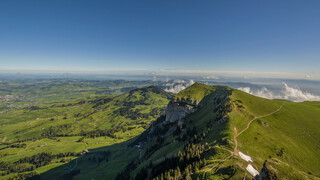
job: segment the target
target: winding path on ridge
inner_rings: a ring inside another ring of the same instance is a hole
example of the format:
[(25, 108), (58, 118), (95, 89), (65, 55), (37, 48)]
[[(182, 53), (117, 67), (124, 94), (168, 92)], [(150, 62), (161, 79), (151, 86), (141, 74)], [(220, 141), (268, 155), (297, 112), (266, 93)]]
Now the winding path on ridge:
[(244, 129), (239, 133), (237, 133), (237, 129), (235, 126), (234, 129), (235, 133), (234, 140), (235, 143), (234, 154), (238, 154), (238, 150), (237, 148), (238, 146), (237, 137), (247, 130), (248, 130), (248, 129), (253, 121), (255, 121), (255, 120), (269, 116), (281, 110), (281, 109), (283, 105), (283, 103), (278, 109), (272, 112), (265, 115), (259, 116), (254, 117), (253, 119), (248, 122), (250, 123), (248, 123), (246, 128)]
[(256, 116), (251, 120), (248, 123), (245, 129), (244, 129), (239, 133), (237, 133), (237, 129), (235, 126), (234, 129), (235, 134), (234, 138), (235, 146), (233, 152), (231, 150), (218, 146), (214, 146), (216, 147), (227, 151), (231, 153), (232, 154), (219, 162), (219, 163), (208, 170), (205, 171), (205, 175), (204, 175), (206, 178), (206, 173), (217, 167), (221, 164), (235, 155), (238, 156), (238, 151), (237, 147), (238, 147), (237, 137), (247, 130), (250, 126), (252, 122), (258, 119), (269, 116), (281, 110), (283, 103), (278, 109), (272, 112), (265, 115), (260, 116)]

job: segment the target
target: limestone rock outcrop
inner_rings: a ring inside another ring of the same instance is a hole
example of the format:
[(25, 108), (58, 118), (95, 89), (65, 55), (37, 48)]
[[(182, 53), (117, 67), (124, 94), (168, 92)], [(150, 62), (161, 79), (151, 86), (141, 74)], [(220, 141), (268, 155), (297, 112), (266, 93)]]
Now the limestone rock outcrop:
[(183, 123), (183, 119), (185, 116), (194, 112), (197, 110), (197, 104), (196, 104), (193, 102), (189, 104), (188, 102), (183, 100), (183, 102), (181, 101), (174, 100), (170, 102), (169, 103), (167, 106), (166, 113), (166, 117), (165, 121), (170, 122), (178, 122), (179, 127), (182, 128)]

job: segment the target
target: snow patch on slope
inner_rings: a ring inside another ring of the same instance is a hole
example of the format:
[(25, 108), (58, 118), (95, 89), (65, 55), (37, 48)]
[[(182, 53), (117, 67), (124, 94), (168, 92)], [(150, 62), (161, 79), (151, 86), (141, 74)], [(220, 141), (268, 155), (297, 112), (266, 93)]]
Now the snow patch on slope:
[(239, 152), (240, 157), (244, 160), (248, 162), (253, 162), (251, 157), (246, 155), (241, 152)]
[(253, 168), (251, 164), (249, 164), (246, 169), (254, 178), (256, 175), (259, 175), (259, 173), (255, 168), (254, 170), (254, 166)]

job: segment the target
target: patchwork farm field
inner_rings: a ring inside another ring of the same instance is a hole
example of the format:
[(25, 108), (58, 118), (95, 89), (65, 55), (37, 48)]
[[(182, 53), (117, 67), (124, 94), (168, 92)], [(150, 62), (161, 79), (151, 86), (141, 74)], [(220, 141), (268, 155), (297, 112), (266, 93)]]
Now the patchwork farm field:
[(128, 140), (140, 134), (159, 116), (164, 113), (164, 110), (171, 96), (171, 94), (165, 92), (159, 88), (152, 86), (147, 87), (130, 91), (136, 86), (149, 85), (150, 82), (134, 82), (120, 81), (92, 82), (57, 80), (53, 82), (1, 82), (2, 111), (0, 114), (0, 167), (1, 179), (18, 178), (24, 178), (45, 172), (51, 169), (69, 162), (85, 153), (89, 153), (95, 149), (120, 143)]

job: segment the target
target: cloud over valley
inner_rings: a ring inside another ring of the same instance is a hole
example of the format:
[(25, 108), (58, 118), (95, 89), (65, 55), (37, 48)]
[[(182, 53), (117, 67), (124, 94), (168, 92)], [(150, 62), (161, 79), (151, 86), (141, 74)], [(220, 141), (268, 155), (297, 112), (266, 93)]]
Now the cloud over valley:
[(295, 102), (312, 101), (320, 101), (320, 96), (310, 93), (306, 91), (302, 91), (299, 87), (292, 87), (288, 85), (286, 84), (288, 83), (283, 82), (282, 85), (283, 86), (281, 91), (279, 92), (272, 91), (268, 89), (265, 87), (263, 87), (260, 89), (253, 90), (249, 87), (239, 87), (238, 89), (247, 93), (257, 96), (270, 99), (283, 99), (290, 100)]

